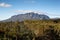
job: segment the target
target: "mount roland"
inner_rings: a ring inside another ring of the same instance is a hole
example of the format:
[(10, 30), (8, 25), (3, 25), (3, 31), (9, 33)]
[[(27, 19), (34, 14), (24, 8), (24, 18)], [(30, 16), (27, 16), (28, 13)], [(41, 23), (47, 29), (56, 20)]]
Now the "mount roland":
[(18, 21), (30, 20), (49, 20), (50, 19), (47, 15), (35, 13), (34, 12), (30, 12), (28, 13), (15, 15), (8, 19), (2, 21), (4, 22), (8, 22), (13, 21), (13, 22)]

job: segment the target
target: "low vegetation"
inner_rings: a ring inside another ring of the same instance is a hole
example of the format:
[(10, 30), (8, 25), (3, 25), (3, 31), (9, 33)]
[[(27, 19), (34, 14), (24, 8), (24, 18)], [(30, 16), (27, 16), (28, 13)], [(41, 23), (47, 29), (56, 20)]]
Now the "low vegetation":
[(12, 22), (0, 22), (0, 40), (60, 40), (60, 21), (58, 20), (24, 20), (26, 21), (18, 22), (19, 21), (14, 22), (10, 21)]

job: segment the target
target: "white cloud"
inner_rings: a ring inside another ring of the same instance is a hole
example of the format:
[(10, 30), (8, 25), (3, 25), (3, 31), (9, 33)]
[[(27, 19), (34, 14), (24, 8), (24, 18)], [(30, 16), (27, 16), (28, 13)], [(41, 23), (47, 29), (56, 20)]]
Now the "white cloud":
[(25, 0), (24, 3), (36, 3), (36, 1), (34, 0)]
[(0, 7), (11, 7), (12, 5), (4, 3), (0, 3)]
[(34, 11), (28, 10), (17, 10), (15, 11), (20, 13), (21, 11), (23, 13), (32, 12)]
[(31, 1), (32, 3), (36, 3), (36, 1)]
[(37, 10), (17, 10), (14, 12), (19, 13), (27, 13), (32, 12), (40, 14), (46, 14), (48, 13)]

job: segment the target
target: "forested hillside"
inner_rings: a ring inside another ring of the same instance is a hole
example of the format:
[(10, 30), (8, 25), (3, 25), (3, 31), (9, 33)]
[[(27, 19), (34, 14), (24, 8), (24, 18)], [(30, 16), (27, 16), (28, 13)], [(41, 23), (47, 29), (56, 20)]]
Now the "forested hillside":
[(0, 40), (60, 40), (60, 21), (58, 20), (24, 20), (26, 21), (18, 22), (19, 21), (14, 22), (10, 21), (12, 22), (0, 22)]

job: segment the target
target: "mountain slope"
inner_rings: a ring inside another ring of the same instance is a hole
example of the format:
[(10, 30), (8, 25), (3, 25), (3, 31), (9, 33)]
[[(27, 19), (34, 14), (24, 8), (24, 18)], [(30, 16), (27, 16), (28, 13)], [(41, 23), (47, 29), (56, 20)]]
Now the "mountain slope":
[(3, 20), (7, 22), (12, 21), (19, 21), (30, 20), (48, 20), (49, 18), (47, 15), (35, 13), (34, 12), (30, 12), (30, 13), (23, 14), (15, 15), (10, 18), (6, 20)]

